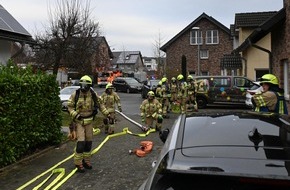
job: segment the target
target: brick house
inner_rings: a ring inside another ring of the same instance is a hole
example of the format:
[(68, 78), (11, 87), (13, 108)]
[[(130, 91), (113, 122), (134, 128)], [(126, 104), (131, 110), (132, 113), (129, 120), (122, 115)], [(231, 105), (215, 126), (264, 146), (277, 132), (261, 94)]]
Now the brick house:
[[(230, 33), (230, 29), (229, 29), (219, 22), (205, 13), (202, 13), (201, 15), (186, 27), (170, 40), (160, 48), (162, 51), (166, 52), (166, 75), (168, 78), (175, 77), (181, 73), (187, 75), (187, 74), (198, 75), (198, 69), (199, 71), (199, 75), (218, 75), (225, 74), (220, 65), (220, 60), (224, 54), (229, 54), (233, 49), (233, 47)], [(199, 58), (198, 60), (198, 54), (200, 54)]]
[(92, 63), (91, 65), (94, 77), (98, 77), (98, 72), (108, 71), (112, 67), (111, 62), (114, 56), (109, 46), (105, 37), (104, 36), (100, 36), (95, 38), (96, 48), (95, 52), (92, 57), (91, 63)]
[[(266, 35), (261, 40), (254, 45), (248, 48), (244, 49), (241, 47), (244, 50), (240, 52), (243, 64), (242, 69), (242, 75), (247, 77), (253, 80), (256, 80), (265, 74), (269, 72), (269, 52), (271, 48), (271, 35), (270, 33)], [(250, 34), (257, 28), (266, 21), (277, 13), (277, 11), (270, 11), (266, 12), (261, 12), (239, 13), (235, 13), (235, 23), (231, 26), (231, 30), (234, 41), (234, 48), (236, 48), (245, 41)]]
[[(254, 30), (245, 40), (241, 45), (234, 50), (234, 52), (241, 52), (245, 51), (260, 42), (263, 38), (269, 34), (271, 34), (271, 48), (269, 52), (269, 73), (273, 73), (275, 75), (279, 78), (280, 87), (284, 88), (285, 92), (285, 99), (289, 100), (290, 89), (290, 85), (289, 81), (290, 77), (290, 68), (289, 64), (290, 56), (290, 32), (289, 34), (290, 26), (290, 0), (283, 0), (283, 8), (270, 18)], [(288, 111), (290, 107), (288, 103)]]

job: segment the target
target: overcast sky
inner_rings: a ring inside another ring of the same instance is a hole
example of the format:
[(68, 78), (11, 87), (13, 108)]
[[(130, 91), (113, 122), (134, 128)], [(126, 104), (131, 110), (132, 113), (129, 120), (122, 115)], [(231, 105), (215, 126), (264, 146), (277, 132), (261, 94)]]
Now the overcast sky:
[[(235, 13), (274, 11), (280, 10), (283, 6), (283, 0), (91, 0), (92, 18), (100, 24), (102, 34), (106, 39), (112, 51), (141, 51), (142, 56), (153, 56), (153, 45), (155, 40), (158, 40), (159, 34), (164, 44), (172, 38), (204, 12), (208, 15), (211, 16), (229, 28), (234, 22)], [(0, 3), (32, 36), (44, 26), (48, 26), (48, 7), (54, 7), (56, 0), (6, 0)]]

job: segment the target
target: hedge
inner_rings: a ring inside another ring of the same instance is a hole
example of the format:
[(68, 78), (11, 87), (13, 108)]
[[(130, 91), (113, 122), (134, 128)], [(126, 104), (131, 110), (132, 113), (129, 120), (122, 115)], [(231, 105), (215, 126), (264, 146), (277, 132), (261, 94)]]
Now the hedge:
[(10, 62), (7, 66), (0, 66), (0, 145), (0, 168), (15, 162), (31, 152), (44, 147), (60, 144), (62, 138), (61, 125), (62, 116), (61, 115), (61, 104), (58, 96), (59, 94), (59, 90), (55, 75), (49, 75), (41, 72), (35, 73), (33, 72), (32, 68), (28, 67), (25, 69), (19, 68)]

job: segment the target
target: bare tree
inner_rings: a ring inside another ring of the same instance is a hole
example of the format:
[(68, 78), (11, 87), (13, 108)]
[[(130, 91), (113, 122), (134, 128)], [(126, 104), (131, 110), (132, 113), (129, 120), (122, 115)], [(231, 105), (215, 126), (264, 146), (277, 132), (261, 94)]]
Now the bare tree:
[(50, 6), (48, 11), (49, 15), (49, 26), (47, 26), (44, 33), (36, 35), (37, 46), (35, 46), (36, 54), (36, 61), (41, 64), (41, 67), (46, 68), (52, 68), (54, 74), (57, 74), (59, 67), (65, 67), (77, 70), (82, 73), (92, 74), (93, 70), (91, 62), (93, 61), (92, 57), (98, 46), (96, 39), (100, 34), (99, 24), (91, 19), (90, 2), (89, 0), (84, 1), (82, 0), (57, 0), (55, 9)]
[(160, 49), (165, 40), (164, 39), (161, 35), (160, 30), (157, 37), (154, 41), (153, 45), (153, 49), (154, 57), (156, 58), (158, 69), (159, 76), (162, 77), (164, 75), (166, 75), (166, 66), (165, 57), (166, 53), (161, 50)]

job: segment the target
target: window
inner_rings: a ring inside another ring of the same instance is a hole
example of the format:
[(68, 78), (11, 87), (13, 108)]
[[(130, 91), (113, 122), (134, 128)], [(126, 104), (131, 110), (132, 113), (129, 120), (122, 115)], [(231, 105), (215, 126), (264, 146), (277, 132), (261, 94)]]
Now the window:
[(231, 79), (228, 77), (221, 77), (223, 78), (216, 77), (212, 77), (214, 78), (209, 78), (209, 80), (210, 86), (217, 87), (230, 87), (231, 83)]
[(206, 44), (218, 44), (219, 42), (218, 30), (210, 30), (206, 31)]
[(202, 32), (198, 30), (192, 30), (191, 33), (190, 40), (190, 44), (192, 45), (196, 45), (200, 44), (201, 46), (202, 42)]
[(200, 58), (203, 59), (208, 59), (209, 58), (209, 54), (208, 50), (200, 50)]

